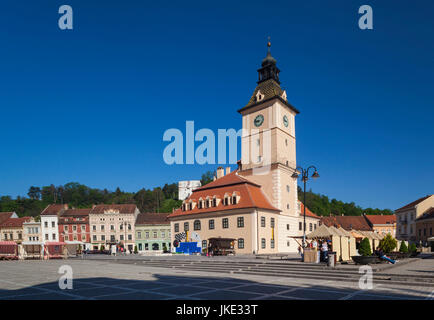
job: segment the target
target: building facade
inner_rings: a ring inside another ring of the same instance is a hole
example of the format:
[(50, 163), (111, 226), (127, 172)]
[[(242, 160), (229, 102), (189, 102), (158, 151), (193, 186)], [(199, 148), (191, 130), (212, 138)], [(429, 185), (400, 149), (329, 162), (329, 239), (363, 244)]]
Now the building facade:
[(170, 251), (171, 247), (171, 234), (170, 223), (167, 218), (168, 214), (166, 213), (140, 213), (137, 217), (135, 225), (135, 235), (137, 250), (141, 253)]
[(68, 205), (58, 204), (51, 204), (46, 207), (41, 213), (40, 218), (41, 216), (41, 226), (42, 240), (44, 243), (49, 242), (59, 242), (59, 235), (58, 218), (64, 211), (68, 209)]
[(59, 237), (60, 241), (69, 244), (76, 244), (81, 245), (81, 249), (90, 249), (91, 245), (90, 229), (89, 224), (89, 214), (92, 209), (69, 209), (62, 212), (58, 219), (59, 231)]
[(364, 215), (365, 218), (370, 226), (372, 227), (373, 231), (379, 234), (384, 235), (391, 234), (395, 239), (396, 235), (396, 215)]
[[(297, 196), (297, 179), (293, 178), (296, 167), (296, 150), (295, 117), (299, 112), (288, 100), (286, 91), (281, 88), (278, 69), (276, 60), (271, 56), (269, 42), (268, 52), (259, 69), (257, 85), (247, 104), (237, 111), (242, 115), (241, 157), (238, 168), (234, 173), (225, 173), (223, 168), (217, 168), (216, 180), (194, 191), (184, 202), (180, 212), (176, 211), (169, 217), (171, 221), (172, 238), (184, 229), (200, 225), (201, 230), (195, 230), (204, 243), (208, 237), (224, 237), (242, 239), (240, 248), (236, 248), (238, 253), (258, 253), (297, 252), (300, 245), (299, 237), (303, 234), (303, 216)], [(318, 217), (313, 215), (306, 218), (306, 232), (318, 225)], [(222, 205), (226, 198), (249, 203), (249, 207), (231, 207), (232, 203)], [(257, 199), (244, 193), (245, 186), (256, 192)], [(208, 223), (215, 224), (212, 230), (208, 227)], [(206, 201), (216, 204), (206, 207)], [(222, 227), (229, 222), (229, 227)], [(239, 223), (245, 227), (238, 227)]]
[(114, 245), (123, 247), (131, 252), (134, 252), (135, 238), (135, 222), (139, 211), (136, 205), (132, 204), (113, 204), (111, 205), (97, 205), (92, 208), (89, 214), (89, 220), (92, 249), (101, 249), (103, 245), (106, 250), (111, 248)]
[(41, 222), (38, 222), (30, 220), (23, 223), (23, 240), (25, 243), (32, 244), (40, 244), (42, 243)]
[(224, 175), (223, 169), (219, 167), (216, 180), (202, 187), (195, 190), (189, 198), (183, 201), (182, 207), (169, 215), (171, 226), (171, 243), (180, 235), (185, 235), (182, 241), (197, 242), (204, 249), (208, 248), (210, 238), (230, 238), (235, 240), (235, 254), (264, 254), (277, 253), (278, 225), (279, 210), (273, 206), (262, 191), (260, 186), (244, 178), (235, 171)]
[(417, 238), (416, 235), (416, 219), (420, 217), (427, 211), (432, 207), (434, 207), (434, 195), (427, 195), (400, 208), (395, 211), (397, 222), (396, 238), (400, 240), (415, 242)]
[(421, 244), (425, 246), (429, 245), (429, 240), (431, 237), (431, 243), (433, 243), (434, 241), (434, 207), (432, 207), (423, 214), (423, 215), (416, 219), (416, 237), (415, 241), (417, 244)]
[(24, 240), (24, 236), (23, 223), (35, 220), (31, 217), (24, 217), (22, 218), (10, 218), (0, 224), (0, 228), (1, 238), (4, 241), (13, 241), (17, 243), (17, 244), (21, 244)]

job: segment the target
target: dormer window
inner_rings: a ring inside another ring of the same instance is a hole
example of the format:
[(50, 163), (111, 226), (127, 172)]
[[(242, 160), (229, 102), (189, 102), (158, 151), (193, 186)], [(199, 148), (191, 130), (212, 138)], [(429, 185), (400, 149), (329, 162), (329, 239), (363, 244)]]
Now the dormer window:
[(258, 91), (255, 98), (256, 98), (256, 102), (258, 102), (264, 99), (264, 96), (260, 91), (259, 89)]
[(237, 204), (237, 198), (238, 197), (234, 196), (232, 198), (232, 204)]
[(217, 200), (215, 196), (212, 201), (212, 205), (213, 207), (217, 207)]

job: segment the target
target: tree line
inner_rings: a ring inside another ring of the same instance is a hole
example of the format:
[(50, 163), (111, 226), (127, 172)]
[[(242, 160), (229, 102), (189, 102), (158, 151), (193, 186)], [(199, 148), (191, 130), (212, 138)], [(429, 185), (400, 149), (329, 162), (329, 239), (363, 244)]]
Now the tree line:
[(178, 200), (178, 186), (176, 183), (166, 184), (162, 187), (158, 187), (151, 189), (142, 189), (137, 192), (129, 192), (121, 191), (119, 187), (114, 191), (103, 189), (91, 188), (85, 185), (75, 182), (71, 182), (64, 185), (58, 186), (53, 185), (40, 187), (32, 186), (30, 187), (26, 197), (17, 196), (15, 200), (8, 196), (0, 196), (0, 212), (15, 211), (18, 216), (30, 216), (37, 217), (48, 204), (67, 204), (71, 207), (78, 208), (89, 208), (96, 204), (136, 204), (141, 212), (164, 212), (171, 213), (173, 208), (177, 208), (181, 206), (182, 201)]
[[(310, 191), (306, 191), (306, 207), (316, 214), (320, 216), (338, 215), (353, 216), (359, 216), (364, 214), (369, 215), (390, 215), (395, 213), (389, 209), (367, 208), (363, 208), (357, 205), (353, 202), (348, 203), (335, 199), (330, 199), (325, 195), (317, 194), (312, 192), (312, 190), (308, 190)], [(298, 199), (303, 202), (303, 190), (299, 185), (298, 190)]]
[[(180, 207), (182, 203), (178, 198), (178, 183), (166, 184), (162, 187), (158, 187), (151, 189), (142, 189), (136, 192), (129, 192), (121, 191), (119, 187), (114, 191), (110, 191), (106, 189), (91, 188), (76, 182), (71, 182), (64, 185), (56, 186), (52, 185), (43, 187), (31, 186), (28, 191), (27, 197), (23, 197), (19, 196), (14, 199), (9, 196), (0, 196), (0, 212), (12, 211), (16, 212), (19, 217), (28, 216), (37, 217), (48, 204), (67, 204), (71, 207), (78, 208), (89, 208), (95, 204), (136, 204), (141, 212), (161, 212), (170, 213), (172, 210)], [(342, 215), (355, 216), (365, 214), (392, 214), (394, 213), (391, 209), (363, 208), (357, 205), (353, 202), (347, 203), (334, 199), (330, 200), (327, 196), (314, 193), (310, 190), (306, 192), (306, 205), (311, 211), (320, 216), (337, 215)], [(208, 171), (202, 175), (201, 182), (204, 185), (212, 181), (214, 176), (214, 172)], [(298, 199), (303, 201), (303, 190), (298, 186)]]

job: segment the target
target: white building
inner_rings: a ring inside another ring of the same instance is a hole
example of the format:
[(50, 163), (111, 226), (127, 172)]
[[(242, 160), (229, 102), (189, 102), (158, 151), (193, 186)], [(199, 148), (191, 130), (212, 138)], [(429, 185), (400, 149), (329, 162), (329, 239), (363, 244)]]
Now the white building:
[(190, 196), (194, 190), (200, 187), (201, 187), (201, 182), (198, 180), (192, 180), (188, 181), (179, 181), (178, 184), (178, 199), (180, 200), (184, 200)]
[(68, 205), (58, 204), (53, 204), (48, 206), (42, 211), (41, 216), (41, 234), (42, 238), (41, 241), (46, 242), (55, 242), (59, 241), (58, 217), (62, 212), (68, 209)]

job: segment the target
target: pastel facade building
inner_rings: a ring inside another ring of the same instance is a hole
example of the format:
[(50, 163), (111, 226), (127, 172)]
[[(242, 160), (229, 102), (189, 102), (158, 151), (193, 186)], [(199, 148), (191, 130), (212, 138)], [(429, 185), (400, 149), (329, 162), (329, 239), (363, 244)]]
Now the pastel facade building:
[(23, 217), (21, 218), (10, 218), (4, 221), (0, 225), (0, 229), (1, 239), (4, 241), (13, 241), (18, 244), (22, 244), (24, 237), (23, 223), (35, 220), (31, 217)]
[(81, 249), (90, 249), (91, 243), (90, 231), (89, 222), (89, 214), (92, 209), (69, 209), (62, 212), (58, 219), (59, 231), (59, 238), (61, 242), (65, 242), (67, 244), (76, 244), (81, 245)]
[(135, 239), (135, 223), (139, 210), (135, 204), (114, 204), (110, 205), (97, 205), (92, 208), (89, 214), (89, 220), (92, 249), (101, 249), (102, 245), (106, 249), (110, 249), (112, 245), (122, 246), (132, 252), (134, 251)]
[(416, 237), (415, 242), (419, 244), (425, 245), (429, 245), (429, 243), (433, 244), (434, 242), (434, 207), (426, 211), (423, 215), (416, 219)]
[(59, 235), (58, 218), (64, 211), (68, 209), (68, 204), (51, 204), (46, 207), (41, 213), (40, 218), (41, 216), (41, 226), (42, 240), (44, 243), (49, 242), (59, 242)]
[(364, 215), (365, 218), (370, 226), (372, 227), (373, 231), (379, 234), (384, 235), (391, 234), (395, 239), (396, 235), (396, 215)]
[(171, 247), (171, 233), (169, 220), (167, 219), (168, 213), (140, 213), (137, 217), (135, 225), (135, 240), (137, 248), (140, 253), (159, 252), (166, 250), (170, 251)]
[(395, 211), (397, 222), (397, 228), (396, 235), (397, 239), (402, 240), (415, 242), (417, 240), (416, 233), (416, 220), (433, 207), (434, 207), (434, 195), (428, 195), (418, 199), (396, 210)]

